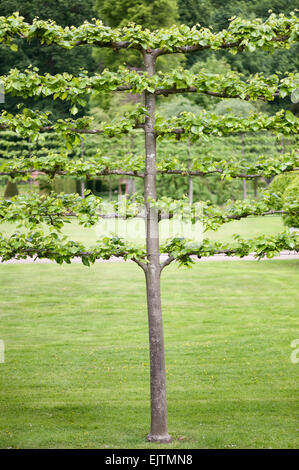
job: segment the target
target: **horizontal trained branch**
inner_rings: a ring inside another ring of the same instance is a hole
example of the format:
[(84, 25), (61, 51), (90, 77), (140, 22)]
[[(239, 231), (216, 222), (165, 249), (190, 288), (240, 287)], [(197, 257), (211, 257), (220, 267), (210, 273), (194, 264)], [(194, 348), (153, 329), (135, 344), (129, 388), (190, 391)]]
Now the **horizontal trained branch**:
[[(97, 241), (94, 247), (87, 249), (80, 243), (69, 240), (65, 237), (60, 237), (55, 233), (45, 234), (41, 231), (26, 234), (18, 232), (9, 237), (0, 236), (0, 256), (2, 263), (11, 259), (24, 259), (28, 257), (38, 259), (46, 258), (55, 261), (59, 264), (70, 263), (73, 258), (81, 258), (83, 264), (88, 266), (98, 259), (108, 260), (112, 257), (120, 257), (126, 260), (133, 260), (146, 270), (147, 260), (144, 248), (134, 247), (118, 237), (105, 237)], [(235, 240), (231, 245), (205, 239), (198, 245), (181, 238), (175, 238), (160, 247), (160, 254), (166, 254), (170, 255), (160, 266), (162, 268), (176, 260), (181, 265), (189, 266), (194, 263), (193, 256), (198, 258), (220, 254), (242, 257), (252, 253), (259, 259), (265, 257), (270, 258), (277, 255), (284, 250), (289, 250), (299, 252), (299, 235), (284, 232), (273, 236), (261, 236), (248, 240), (236, 235)]]
[[(144, 178), (145, 174), (144, 159), (142, 155), (133, 155), (129, 153), (116, 157), (97, 154), (93, 157), (85, 158), (69, 158), (68, 152), (62, 149), (60, 153), (43, 149), (43, 154), (32, 152), (20, 157), (15, 157), (6, 160), (0, 164), (0, 176), (9, 176), (15, 180), (25, 180), (31, 178), (33, 173), (43, 173), (52, 178), (56, 175), (62, 175), (89, 179), (114, 175)], [(235, 155), (228, 160), (205, 155), (193, 158), (188, 162), (176, 156), (161, 158), (157, 164), (157, 174), (167, 175), (200, 176), (218, 175), (225, 179), (238, 178), (255, 178), (263, 176), (268, 177), (290, 171), (299, 171), (299, 154), (294, 152), (284, 154), (262, 155), (253, 161), (246, 160), (243, 156)]]
[[(174, 136), (179, 139), (190, 138), (193, 142), (202, 137), (209, 135), (217, 136), (228, 135), (232, 133), (239, 133), (268, 131), (278, 135), (286, 135), (297, 134), (299, 129), (299, 119), (290, 111), (282, 110), (271, 116), (264, 113), (252, 113), (247, 117), (242, 117), (227, 113), (220, 116), (208, 111), (203, 110), (196, 115), (190, 112), (183, 112), (178, 116), (168, 119), (156, 115), (155, 131), (157, 136)], [(92, 129), (92, 119), (88, 117), (79, 118), (75, 120), (69, 118), (64, 120), (59, 119), (55, 122), (49, 121), (49, 114), (24, 108), (22, 112), (15, 115), (10, 114), (4, 111), (0, 114), (0, 129), (15, 131), (19, 136), (28, 137), (33, 140), (37, 138), (40, 132), (47, 132), (52, 131), (64, 138), (69, 148), (80, 143), (79, 135), (88, 134), (102, 134), (110, 137), (122, 135), (135, 130), (144, 128), (144, 120), (147, 114), (147, 109), (139, 105), (134, 109), (126, 114), (121, 118), (116, 118), (109, 123), (102, 123), (101, 129)]]
[(240, 98), (246, 100), (254, 100), (261, 99), (270, 101), (277, 97), (283, 98), (293, 93), (298, 86), (298, 74), (290, 73), (281, 78), (277, 74), (266, 77), (261, 73), (252, 75), (245, 79), (243, 74), (232, 71), (222, 74), (214, 74), (202, 72), (194, 74), (188, 70), (178, 68), (169, 73), (160, 73), (150, 76), (145, 72), (130, 70), (122, 67), (116, 72), (105, 70), (101, 73), (89, 77), (86, 71), (82, 71), (77, 77), (67, 73), (52, 75), (48, 73), (42, 75), (38, 75), (38, 68), (34, 67), (21, 71), (12, 68), (8, 74), (0, 77), (4, 92), (25, 98), (32, 97), (46, 97), (51, 96), (55, 99), (68, 100), (72, 103), (71, 113), (76, 114), (78, 109), (76, 105), (86, 105), (85, 96), (111, 91), (127, 91), (140, 94), (146, 90), (157, 95), (165, 95), (177, 93), (188, 93), (193, 92), (204, 93), (212, 96), (226, 98)]
[(98, 259), (108, 260), (112, 257), (120, 257), (126, 260), (131, 260), (135, 262), (145, 269), (147, 263), (145, 250), (141, 248), (131, 246), (130, 244), (117, 237), (105, 237), (97, 241), (96, 245), (92, 249), (87, 249), (80, 243), (69, 240), (64, 236), (60, 236), (55, 232), (47, 234), (41, 231), (36, 231), (29, 234), (18, 232), (7, 238), (0, 235), (0, 257), (2, 262), (12, 259), (24, 259), (28, 257), (38, 259), (46, 258), (51, 260), (55, 260), (58, 264), (66, 263), (70, 263), (73, 258), (81, 258), (83, 264), (88, 266), (93, 263)]
[(179, 265), (191, 266), (194, 262), (194, 257), (200, 258), (223, 254), (227, 256), (236, 256), (242, 258), (250, 254), (254, 254), (257, 259), (261, 259), (265, 257), (270, 258), (277, 256), (284, 250), (299, 252), (299, 235), (295, 233), (291, 234), (287, 231), (271, 236), (267, 236), (263, 235), (255, 237), (251, 239), (244, 239), (237, 235), (234, 236), (234, 241), (230, 244), (204, 239), (201, 244), (196, 244), (184, 239), (176, 238), (165, 244), (161, 247), (161, 253), (168, 253), (169, 256), (162, 265), (162, 268), (174, 261), (178, 261)]
[(164, 136), (173, 134), (177, 139), (186, 138), (190, 138), (192, 143), (205, 135), (211, 135), (220, 136), (235, 133), (257, 132), (262, 131), (269, 131), (275, 134), (282, 135), (297, 134), (299, 130), (299, 119), (289, 111), (282, 110), (271, 116), (264, 113), (252, 113), (246, 117), (239, 117), (229, 113), (219, 116), (213, 113), (203, 110), (197, 115), (190, 112), (183, 112), (178, 116), (168, 119), (156, 118), (156, 131), (158, 136)]
[(161, 218), (175, 218), (181, 222), (194, 224), (200, 221), (203, 231), (212, 230), (218, 230), (221, 225), (232, 221), (254, 216), (289, 215), (298, 217), (299, 222), (299, 201), (294, 197), (285, 198), (279, 194), (273, 193), (266, 190), (260, 196), (259, 200), (252, 200), (248, 199), (240, 200), (228, 200), (224, 206), (220, 207), (204, 201), (197, 202), (190, 205), (189, 201), (186, 197), (180, 200), (174, 200), (165, 196), (155, 201), (150, 202), (156, 209), (160, 213), (165, 216)]
[[(145, 218), (145, 202), (143, 197), (134, 195), (134, 201), (129, 198), (123, 198), (117, 201), (107, 202), (101, 198), (93, 195), (87, 190), (84, 198), (76, 194), (57, 194), (53, 192), (48, 195), (41, 195), (37, 193), (15, 196), (8, 200), (0, 200), (0, 222), (16, 222), (21, 226), (25, 226), (31, 229), (40, 224), (47, 224), (54, 229), (61, 230), (64, 224), (70, 221), (69, 217), (77, 217), (79, 224), (88, 227), (95, 225), (103, 219), (116, 219)], [(151, 202), (151, 206), (157, 210), (159, 221), (174, 218), (181, 222), (194, 224), (199, 221), (205, 230), (216, 230), (224, 223), (252, 216), (267, 216), (276, 214), (294, 216), (299, 215), (299, 202), (293, 198), (285, 200), (279, 195), (265, 192), (260, 200), (228, 201), (224, 207), (214, 206), (207, 202), (201, 202), (190, 205), (188, 200), (184, 199), (180, 201), (165, 197)]]
[(8, 17), (0, 17), (0, 43), (8, 44), (14, 51), (18, 47), (12, 40), (21, 39), (29, 41), (36, 38), (43, 44), (55, 44), (67, 49), (71, 49), (76, 46), (89, 45), (111, 48), (115, 50), (126, 49), (134, 49), (151, 53), (156, 56), (173, 53), (186, 53), (209, 49), (216, 50), (227, 49), (233, 52), (242, 51), (248, 51), (252, 52), (257, 49), (272, 50), (276, 48), (289, 48), (298, 38), (298, 19), (293, 12), (288, 18), (282, 14), (277, 15), (273, 13), (264, 21), (259, 18), (248, 20), (236, 17), (232, 18), (227, 29), (219, 32), (215, 32), (208, 28), (203, 28), (198, 25), (191, 28), (184, 25), (175, 25), (170, 28), (153, 31), (148, 30), (132, 23), (122, 28), (114, 29), (104, 25), (101, 20), (95, 19), (91, 22), (86, 21), (81, 25), (77, 27), (72, 26), (63, 28), (51, 20), (46, 21), (35, 18), (31, 24), (27, 23), (17, 12)]
[(133, 110), (125, 113), (124, 116), (116, 118), (109, 123), (102, 123), (100, 129), (92, 129), (92, 118), (87, 116), (75, 119), (69, 118), (64, 119), (59, 119), (55, 122), (51, 122), (49, 118), (50, 112), (34, 111), (25, 107), (21, 112), (14, 115), (3, 111), (0, 115), (0, 130), (6, 131), (8, 130), (16, 132), (18, 136), (36, 141), (41, 132), (53, 132), (60, 136), (65, 140), (67, 148), (71, 149), (73, 145), (77, 145), (81, 143), (80, 135), (88, 134), (93, 135), (102, 134), (109, 137), (118, 136), (122, 135), (137, 129), (142, 129), (144, 125), (142, 121), (148, 112), (143, 106), (137, 105)]
[[(56, 230), (61, 230), (65, 223), (70, 222), (69, 217), (76, 217), (79, 224), (85, 227), (89, 227), (94, 225), (102, 219), (111, 218), (116, 218), (125, 219), (143, 216), (144, 206), (128, 199), (123, 199), (116, 201), (106, 202), (100, 197), (92, 195), (90, 190), (86, 190), (83, 198), (77, 194), (57, 194), (53, 192), (47, 195), (41, 195), (35, 192), (24, 195), (13, 196), (10, 200), (0, 199), (0, 222), (16, 222), (21, 226), (25, 226), (31, 229), (36, 226), (42, 224), (46, 224)], [(139, 197), (138, 201), (144, 200)]]

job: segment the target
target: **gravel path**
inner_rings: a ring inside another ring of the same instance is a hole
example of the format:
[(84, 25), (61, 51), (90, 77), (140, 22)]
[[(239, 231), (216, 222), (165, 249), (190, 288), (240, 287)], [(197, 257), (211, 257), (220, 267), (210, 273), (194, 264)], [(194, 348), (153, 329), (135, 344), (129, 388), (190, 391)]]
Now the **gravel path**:
[[(217, 261), (233, 261), (240, 260), (240, 258), (235, 256), (228, 256), (220, 254), (209, 257), (202, 257), (200, 260), (196, 257), (192, 257), (196, 262)], [(15, 259), (10, 260), (5, 262), (5, 264), (37, 264), (54, 263), (56, 262), (51, 260), (45, 259), (38, 259), (34, 262), (32, 258), (28, 258), (19, 260)], [(282, 251), (279, 256), (270, 259), (282, 260), (291, 259), (299, 259), (299, 253), (292, 251)], [(113, 257), (108, 260), (99, 260), (95, 261), (104, 263), (111, 262), (125, 262), (122, 258)], [(256, 261), (253, 254), (251, 254), (241, 259), (241, 260), (245, 260)], [(74, 258), (71, 263), (81, 263), (81, 258)], [(167, 258), (167, 255), (161, 255), (161, 262)], [(265, 258), (266, 260), (270, 260), (269, 259)], [(127, 262), (132, 262), (131, 260)]]

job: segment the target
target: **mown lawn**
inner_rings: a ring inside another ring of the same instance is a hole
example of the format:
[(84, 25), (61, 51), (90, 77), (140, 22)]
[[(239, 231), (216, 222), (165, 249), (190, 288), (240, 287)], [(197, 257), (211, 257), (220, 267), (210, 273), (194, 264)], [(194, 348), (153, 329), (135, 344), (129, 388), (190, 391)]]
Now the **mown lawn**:
[[(79, 264), (59, 267), (53, 264), (0, 265), (0, 337), (5, 343), (5, 362), (0, 365), (0, 448), (154, 448), (167, 446), (146, 443), (145, 437), (149, 429), (149, 368), (147, 323), (143, 272), (132, 263), (112, 263), (106, 262), (87, 268)], [(172, 265), (164, 271), (162, 281), (167, 373), (169, 428), (174, 439), (169, 448), (293, 448), (298, 446), (298, 365), (291, 362), (291, 341), (299, 337), (298, 307), (299, 261), (265, 261), (199, 262), (190, 270)]]

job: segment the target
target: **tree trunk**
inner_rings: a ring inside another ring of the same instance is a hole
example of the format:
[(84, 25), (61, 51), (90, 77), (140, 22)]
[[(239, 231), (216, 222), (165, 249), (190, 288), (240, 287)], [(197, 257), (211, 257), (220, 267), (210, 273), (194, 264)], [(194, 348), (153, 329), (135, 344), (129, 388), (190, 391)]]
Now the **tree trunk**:
[(112, 199), (112, 189), (111, 178), (109, 178), (109, 183), (108, 181), (109, 187), (109, 201), (113, 200)]
[(244, 177), (242, 181), (243, 189), (243, 199), (246, 199), (247, 197), (247, 187), (246, 180)]
[[(246, 178), (243, 178), (242, 182), (243, 188), (243, 199), (246, 199), (247, 197), (247, 189)], [(244, 140), (244, 136), (242, 133), (241, 137), (242, 149), (242, 156), (244, 159), (245, 151), (245, 145)]]
[(18, 195), (19, 194), (17, 185), (14, 181), (10, 181), (10, 179), (7, 183), (4, 193), (4, 199), (10, 199), (14, 196)]
[(131, 188), (132, 201), (135, 202), (135, 197), (136, 189), (135, 180), (134, 178), (130, 181), (132, 181)]
[[(189, 192), (188, 196), (189, 200), (189, 204), (192, 205), (193, 201), (193, 181), (192, 176), (189, 175), (188, 181), (189, 183)], [(190, 143), (190, 139), (188, 139), (188, 168), (190, 171), (191, 167), (191, 152)]]
[[(133, 153), (131, 154), (135, 155), (135, 138), (134, 134), (131, 134), (130, 137), (130, 148), (129, 150)], [(130, 182), (130, 195), (135, 195), (136, 189), (135, 183), (135, 179), (134, 177), (129, 180)], [(132, 201), (135, 202), (135, 196), (133, 196)]]
[(282, 135), (281, 140), (281, 154), (284, 154), (284, 139)]
[[(155, 95), (145, 91), (145, 105), (149, 113), (145, 120), (145, 139), (146, 161), (145, 169), (144, 190), (146, 209), (146, 245), (148, 262), (145, 271), (147, 296), (148, 318), (149, 330), (151, 401), (151, 430), (147, 437), (148, 441), (163, 442), (172, 442), (168, 432), (167, 413), (166, 394), (166, 380), (162, 312), (161, 305), (160, 282), (160, 275), (161, 269), (159, 255), (159, 237), (158, 214), (156, 209), (152, 207), (148, 198), (156, 200), (156, 137), (154, 129), (155, 119)], [(144, 53), (145, 69), (149, 75), (155, 74), (155, 57), (149, 53)]]
[(257, 200), (258, 192), (258, 178), (254, 178), (254, 196)]
[(80, 194), (82, 198), (86, 197), (84, 196), (85, 186), (85, 182), (84, 180), (80, 180)]

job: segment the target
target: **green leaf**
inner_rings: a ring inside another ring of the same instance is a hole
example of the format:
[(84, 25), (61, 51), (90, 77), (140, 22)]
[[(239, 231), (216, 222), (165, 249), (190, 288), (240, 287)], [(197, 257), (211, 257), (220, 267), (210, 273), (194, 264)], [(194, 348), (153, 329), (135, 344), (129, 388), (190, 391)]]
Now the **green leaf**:
[(82, 256), (82, 263), (86, 266), (90, 266), (90, 264), (89, 260), (86, 256)]
[(15, 52), (18, 51), (18, 45), (14, 43), (13, 42), (10, 46), (10, 49)]
[(296, 119), (296, 118), (291, 111), (287, 110), (285, 113), (285, 117), (287, 121), (293, 124), (295, 124), (297, 120)]
[(78, 112), (78, 107), (77, 109), (76, 105), (73, 105), (70, 110), (70, 113), (74, 115), (76, 115)]

